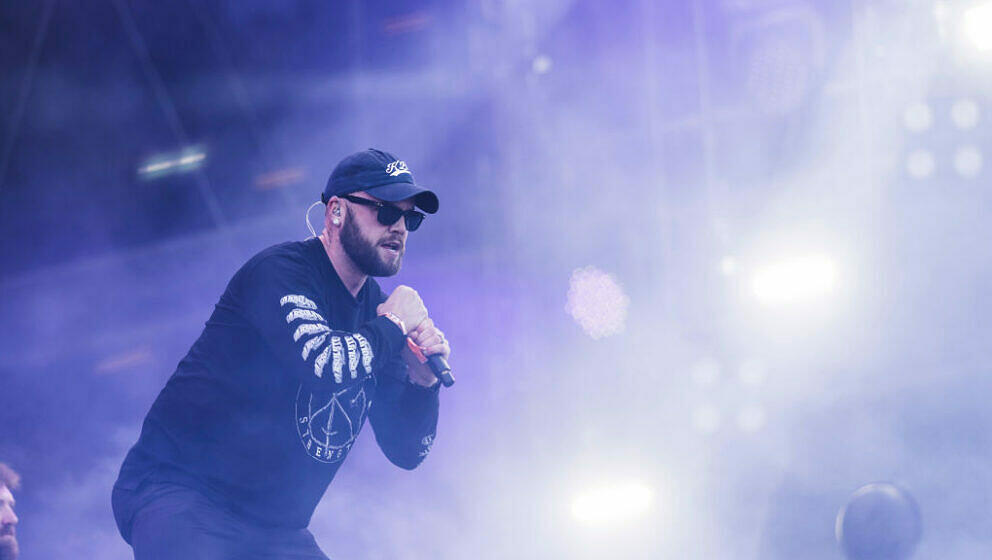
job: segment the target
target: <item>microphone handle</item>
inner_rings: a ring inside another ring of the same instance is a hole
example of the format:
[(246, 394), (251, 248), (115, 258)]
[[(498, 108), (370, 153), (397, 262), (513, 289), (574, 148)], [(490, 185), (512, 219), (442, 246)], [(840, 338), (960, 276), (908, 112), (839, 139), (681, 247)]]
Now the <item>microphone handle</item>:
[(451, 387), (455, 381), (450, 368), (445, 358), (439, 354), (425, 356), (420, 348), (408, 336), (407, 343), (409, 348), (422, 362), (426, 362), (434, 374), (445, 387)]
[(442, 355), (438, 354), (427, 356), (427, 363), (433, 372), (445, 387), (450, 387), (454, 384), (455, 380), (452, 374), (451, 369), (446, 360)]

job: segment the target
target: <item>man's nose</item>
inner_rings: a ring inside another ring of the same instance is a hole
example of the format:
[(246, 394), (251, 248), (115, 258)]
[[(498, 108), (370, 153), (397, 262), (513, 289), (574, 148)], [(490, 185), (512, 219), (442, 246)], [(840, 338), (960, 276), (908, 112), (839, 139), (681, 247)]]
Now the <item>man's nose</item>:
[(0, 512), (0, 524), (5, 525), (18, 525), (19, 519), (16, 514), (12, 509), (8, 507), (4, 507)]
[(389, 230), (392, 232), (398, 232), (406, 234), (407, 232), (405, 221), (405, 217), (400, 216), (400, 219), (395, 222), (390, 226)]

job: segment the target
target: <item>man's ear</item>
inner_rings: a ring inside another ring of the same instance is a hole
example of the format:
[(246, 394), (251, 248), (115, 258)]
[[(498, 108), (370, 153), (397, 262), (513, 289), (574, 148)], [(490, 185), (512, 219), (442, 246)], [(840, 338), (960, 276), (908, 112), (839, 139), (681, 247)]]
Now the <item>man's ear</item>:
[(336, 226), (340, 225), (342, 221), (342, 205), (340, 199), (333, 197), (328, 201), (327, 210), (331, 224)]

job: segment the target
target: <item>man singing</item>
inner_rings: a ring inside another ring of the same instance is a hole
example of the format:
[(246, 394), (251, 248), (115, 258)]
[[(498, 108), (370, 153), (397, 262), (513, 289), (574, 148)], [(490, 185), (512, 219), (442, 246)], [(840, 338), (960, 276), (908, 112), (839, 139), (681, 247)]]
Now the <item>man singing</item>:
[(136, 560), (165, 559), (274, 558), (326, 559), (307, 527), (314, 510), (368, 417), (379, 447), (391, 462), (407, 470), (418, 466), (433, 444), (439, 408), (439, 383), (431, 370), (408, 349), (407, 336), (428, 355), (451, 352), (443, 333), (435, 326), (417, 292), (401, 285), (386, 297), (372, 276), (392, 276), (400, 270), (408, 233), (420, 227), (426, 213), (435, 214), (439, 205), (436, 194), (415, 184), (407, 164), (387, 152), (371, 149), (348, 156), (336, 166), (321, 197), (326, 206), (323, 232), (316, 238), (276, 245), (256, 254), (233, 276), (204, 329), (153, 404), (144, 421), (140, 437), (125, 459), (113, 492), (113, 511), (123, 538), (133, 547)]

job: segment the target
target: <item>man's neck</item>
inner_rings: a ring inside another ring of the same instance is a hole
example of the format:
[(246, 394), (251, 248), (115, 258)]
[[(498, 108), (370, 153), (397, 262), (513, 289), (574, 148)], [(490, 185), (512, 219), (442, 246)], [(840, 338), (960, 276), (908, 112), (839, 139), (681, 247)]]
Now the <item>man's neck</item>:
[(320, 233), (319, 238), (330, 261), (335, 271), (348, 291), (355, 298), (367, 279), (367, 275), (361, 272), (344, 250), (340, 243), (331, 243), (325, 232)]

